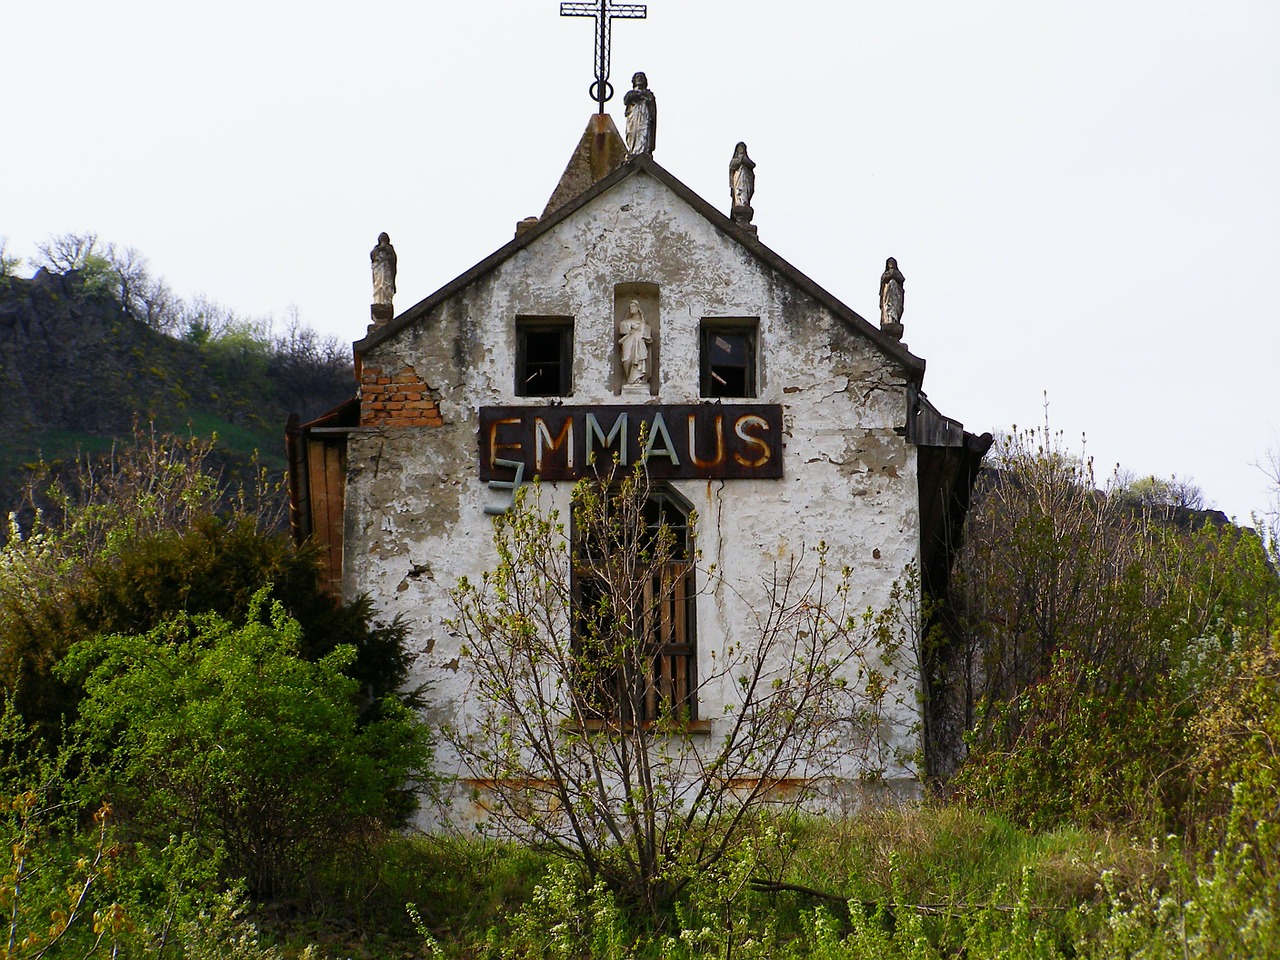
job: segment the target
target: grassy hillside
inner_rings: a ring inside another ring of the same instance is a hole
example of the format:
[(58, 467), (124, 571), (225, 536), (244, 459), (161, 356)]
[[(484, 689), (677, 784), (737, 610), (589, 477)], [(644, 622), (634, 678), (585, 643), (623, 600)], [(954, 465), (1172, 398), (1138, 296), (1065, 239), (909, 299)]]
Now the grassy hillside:
[(309, 419), (353, 394), (353, 380), (349, 358), (305, 330), (280, 339), (248, 324), (226, 324), (215, 334), (193, 322), (181, 338), (162, 333), (132, 313), (115, 294), (81, 270), (58, 274), (42, 270), (30, 279), (0, 276), (0, 495), (0, 510), (16, 508), (24, 476), (38, 460), (56, 464), (82, 454), (107, 451), (115, 440), (130, 434), (135, 420), (154, 424), (159, 430), (218, 439), (219, 459), (232, 474), (244, 470), (256, 454), (260, 463), (277, 476), (284, 474), (283, 429), (290, 412)]

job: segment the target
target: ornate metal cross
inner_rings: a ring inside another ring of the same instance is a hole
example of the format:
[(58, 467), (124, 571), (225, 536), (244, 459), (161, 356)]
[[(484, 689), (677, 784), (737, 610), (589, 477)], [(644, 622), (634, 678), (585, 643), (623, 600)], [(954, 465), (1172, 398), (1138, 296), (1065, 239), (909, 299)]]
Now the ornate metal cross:
[(598, 0), (598, 2), (561, 2), (559, 15), (574, 17), (594, 17), (597, 21), (595, 45), (595, 80), (590, 89), (590, 96), (597, 102), (600, 114), (605, 113), (605, 103), (613, 97), (613, 86), (609, 83), (610, 65), (611, 19), (644, 19), (647, 15), (647, 6), (642, 4), (615, 4), (608, 0)]

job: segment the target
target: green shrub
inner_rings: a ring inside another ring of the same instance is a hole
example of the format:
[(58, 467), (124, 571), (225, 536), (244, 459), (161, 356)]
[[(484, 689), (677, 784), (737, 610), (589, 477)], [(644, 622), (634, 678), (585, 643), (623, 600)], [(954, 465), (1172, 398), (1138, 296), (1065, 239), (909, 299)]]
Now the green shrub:
[(1126, 694), (1100, 682), (1099, 669), (1061, 652), (1046, 678), (1026, 691), (1016, 704), (993, 704), (989, 724), (955, 782), (967, 801), (998, 811), (1036, 830), (1071, 823), (1102, 827), (1109, 824), (1168, 823), (1180, 816), (1187, 798), (1188, 780), (1177, 772), (1188, 756), (1187, 724), (1195, 711), (1188, 701), (1171, 696), (1163, 683), (1146, 695)]
[(1007, 438), (975, 499), (955, 579), (958, 606), (955, 635), (940, 651), (946, 669), (933, 671), (951, 685), (953, 725), (967, 730), (968, 754), (956, 782), (965, 795), (1036, 828), (1065, 823), (1100, 825), (1149, 824), (1158, 830), (1194, 831), (1196, 786), (1188, 775), (1197, 742), (1187, 734), (1199, 710), (1218, 697), (1233, 650), (1254, 645), (1274, 624), (1280, 585), (1261, 539), (1251, 531), (1205, 524), (1191, 530), (1192, 517), (1137, 502), (1122, 489), (1096, 489), (1089, 461), (1067, 454), (1045, 428)]
[(404, 783), (428, 766), (429, 750), (424, 730), (406, 707), (393, 699), (383, 700), (379, 719), (359, 725), (359, 682), (343, 674), (356, 652), (345, 645), (311, 663), (298, 655), (302, 629), (278, 602), (270, 605), (269, 622), (261, 622), (268, 591), (255, 594), (242, 627), (214, 614), (180, 615), (141, 635), (108, 635), (75, 645), (57, 672), (83, 681), (85, 697), (76, 728), (100, 762), (85, 780), (89, 795), (107, 797), (136, 836), (158, 843), (173, 833), (189, 834), (223, 856), (226, 875), (245, 878), (253, 897), (305, 896), (310, 871), (368, 828), (403, 815)]
[(283, 960), (279, 952), (259, 945), (258, 931), (246, 918), (244, 897), (238, 888), (221, 890), (216, 883), (215, 861), (193, 841), (172, 839), (156, 850), (123, 842), (111, 807), (106, 804), (82, 805), (74, 801), (76, 744), (50, 752), (9, 703), (0, 709), (0, 899), (4, 920), (0, 957), (6, 960), (39, 960), (43, 957), (107, 958), (128, 957), (240, 958), (244, 960)]
[[(55, 564), (41, 569), (30, 563), (20, 572), (30, 588), (0, 594), (0, 678), (0, 697), (6, 687), (13, 689), (21, 713), (55, 741), (64, 723), (75, 718), (81, 693), (75, 678), (54, 674), (53, 667), (75, 643), (103, 633), (144, 633), (176, 614), (214, 612), (226, 618), (243, 617), (252, 596), (264, 583), (271, 583), (271, 600), (281, 603), (302, 626), (298, 652), (307, 659), (318, 659), (347, 644), (357, 652), (344, 669), (360, 684), (362, 720), (377, 718), (382, 700), (406, 683), (411, 659), (405, 647), (405, 629), (402, 622), (380, 623), (367, 596), (344, 606), (323, 590), (319, 557), (311, 550), (298, 551), (282, 537), (256, 529), (248, 519), (228, 520), (206, 515), (194, 517), (185, 528), (164, 530), (123, 541), (109, 553), (100, 553), (62, 579)], [(420, 697), (412, 691), (402, 695), (406, 705), (418, 706)], [(33, 552), (39, 544), (29, 542), (21, 546)]]

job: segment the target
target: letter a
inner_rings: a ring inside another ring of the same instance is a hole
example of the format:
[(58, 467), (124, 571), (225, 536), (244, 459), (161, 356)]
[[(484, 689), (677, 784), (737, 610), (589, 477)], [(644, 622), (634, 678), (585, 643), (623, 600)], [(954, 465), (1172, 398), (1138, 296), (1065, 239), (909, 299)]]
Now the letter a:
[[(667, 456), (673, 466), (679, 466), (680, 462), (674, 448), (674, 444), (666, 426), (662, 413), (655, 414), (643, 453), (643, 458), (646, 462), (652, 456)], [(655, 453), (654, 449), (655, 441), (660, 435), (663, 440), (664, 447)]]

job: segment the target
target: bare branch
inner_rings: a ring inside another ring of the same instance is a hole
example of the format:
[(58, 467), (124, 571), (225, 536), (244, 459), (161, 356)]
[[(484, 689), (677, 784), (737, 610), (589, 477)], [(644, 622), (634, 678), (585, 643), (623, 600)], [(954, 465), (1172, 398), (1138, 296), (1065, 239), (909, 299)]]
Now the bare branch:
[[(825, 546), (783, 562), (759, 585), (760, 603), (747, 606), (744, 589), (696, 563), (696, 520), (640, 470), (614, 472), (575, 486), (567, 525), (546, 503), (537, 484), (520, 492), (514, 510), (494, 521), (498, 564), (477, 583), (463, 580), (455, 594), (456, 628), (471, 662), (472, 687), (465, 720), (445, 734), (473, 780), (483, 785), (491, 830), (535, 842), (573, 861), (632, 901), (657, 911), (749, 829), (764, 809), (798, 807), (847, 780), (855, 767), (873, 776), (885, 761), (881, 727), (901, 680), (884, 662), (904, 639), (899, 609), (877, 615), (852, 609), (847, 574), (832, 569)], [(755, 629), (715, 643), (699, 657), (689, 618), (697, 599), (716, 592), (743, 604)], [(724, 714), (703, 716), (706, 705), (724, 702)]]

